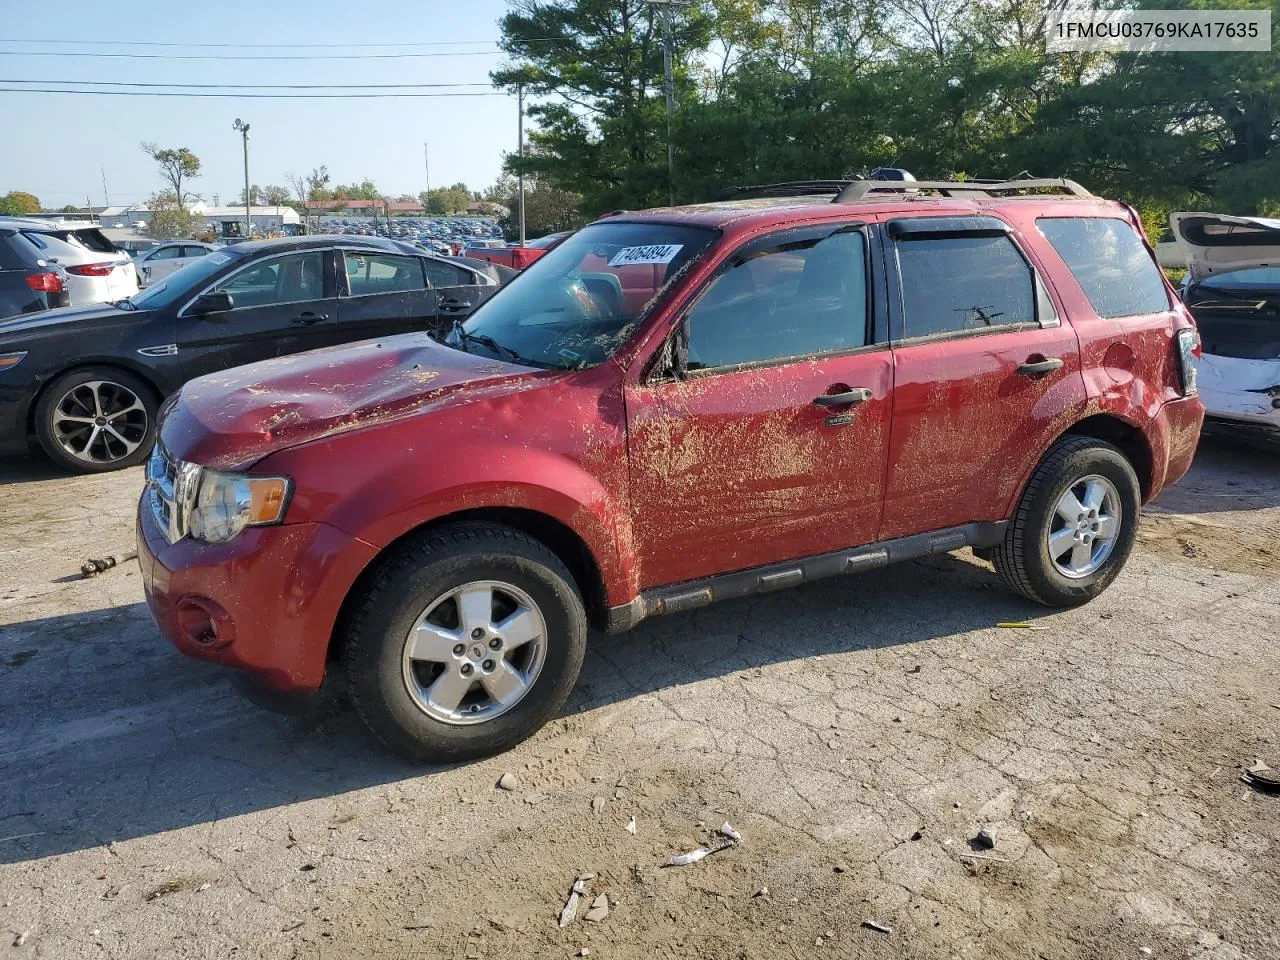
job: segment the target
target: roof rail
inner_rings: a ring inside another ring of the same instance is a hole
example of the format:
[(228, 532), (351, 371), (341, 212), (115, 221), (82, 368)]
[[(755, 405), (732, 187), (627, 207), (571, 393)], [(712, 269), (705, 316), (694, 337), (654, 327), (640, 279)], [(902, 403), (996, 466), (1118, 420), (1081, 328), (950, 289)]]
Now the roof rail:
[(776, 197), (801, 196), (826, 193), (838, 194), (851, 183), (847, 180), (799, 180), (752, 186), (733, 186), (723, 189), (717, 196), (717, 200)]
[(835, 198), (834, 203), (853, 203), (865, 199), (870, 193), (912, 193), (922, 190), (932, 190), (947, 196), (986, 196), (1030, 190), (1043, 190), (1054, 189), (1076, 197), (1089, 198), (1093, 196), (1088, 190), (1075, 181), (1064, 178), (1043, 178), (1000, 181), (986, 180), (958, 181), (907, 181), (861, 180), (848, 182)]

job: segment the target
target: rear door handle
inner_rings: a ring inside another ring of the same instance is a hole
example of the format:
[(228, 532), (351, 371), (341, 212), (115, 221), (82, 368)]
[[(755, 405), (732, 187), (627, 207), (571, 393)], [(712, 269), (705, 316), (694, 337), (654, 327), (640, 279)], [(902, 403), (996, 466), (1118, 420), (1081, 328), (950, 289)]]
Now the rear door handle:
[(472, 305), (471, 301), (461, 301), (451, 297), (440, 300), (440, 308), (450, 310), (471, 309)]
[(816, 405), (825, 407), (848, 406), (868, 401), (872, 398), (872, 391), (868, 388), (853, 388), (845, 392), (836, 394), (825, 394), (818, 397), (813, 401)]
[(293, 324), (306, 325), (311, 325), (328, 319), (328, 315), (324, 314), (318, 314), (311, 312), (306, 312), (293, 319)]
[(1060, 358), (1048, 358), (1037, 361), (1029, 360), (1017, 367), (1017, 374), (1025, 376), (1040, 376), (1058, 370), (1064, 366), (1064, 361)]

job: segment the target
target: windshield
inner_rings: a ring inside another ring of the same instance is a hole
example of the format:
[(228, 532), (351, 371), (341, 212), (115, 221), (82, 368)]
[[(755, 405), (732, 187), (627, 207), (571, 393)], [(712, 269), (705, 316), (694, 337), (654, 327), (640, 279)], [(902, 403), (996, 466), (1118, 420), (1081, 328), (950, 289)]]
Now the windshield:
[(1199, 282), (1201, 288), (1219, 288), (1231, 290), (1267, 291), (1280, 292), (1280, 267), (1259, 267), (1231, 271), (1207, 277)]
[(227, 251), (217, 251), (198, 259), (174, 272), (163, 280), (146, 288), (131, 298), (130, 302), (139, 309), (154, 309), (166, 307), (183, 297), (195, 293), (196, 289), (238, 256)]
[(448, 336), (446, 343), (457, 348), (552, 369), (581, 369), (601, 363), (627, 341), (653, 297), (683, 267), (704, 252), (719, 235), (715, 230), (654, 223), (605, 222), (585, 227), (539, 259), (512, 284), (482, 306)]

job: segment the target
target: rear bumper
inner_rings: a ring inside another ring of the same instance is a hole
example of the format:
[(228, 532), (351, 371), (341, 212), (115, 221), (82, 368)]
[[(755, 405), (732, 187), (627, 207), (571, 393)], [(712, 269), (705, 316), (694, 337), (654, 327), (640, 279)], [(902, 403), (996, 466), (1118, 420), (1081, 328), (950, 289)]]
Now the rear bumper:
[(1189, 469), (1198, 445), (1205, 414), (1204, 407), (1197, 395), (1165, 403), (1147, 428), (1153, 453), (1151, 487), (1145, 500), (1152, 500), (1167, 486), (1177, 482)]
[(138, 555), (147, 603), (160, 630), (184, 655), (250, 672), (260, 685), (279, 692), (316, 691), (323, 681), (330, 640), (341, 606), (360, 572), (377, 554), (376, 548), (325, 524), (311, 523), (249, 529), (227, 544), (203, 544), (187, 538), (170, 545), (159, 531), (144, 492), (137, 517)]

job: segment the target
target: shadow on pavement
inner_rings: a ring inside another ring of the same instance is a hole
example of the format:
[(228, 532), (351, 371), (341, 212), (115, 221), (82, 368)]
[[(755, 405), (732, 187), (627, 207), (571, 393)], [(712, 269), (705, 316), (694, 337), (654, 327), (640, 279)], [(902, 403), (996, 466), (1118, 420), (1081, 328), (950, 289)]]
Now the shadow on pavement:
[[(372, 739), (350, 709), (337, 709), (316, 725), (264, 713), (240, 699), (219, 669), (182, 658), (159, 637), (143, 603), (0, 627), (0, 767), (7, 771), (0, 789), (0, 862), (12, 863), (74, 851), (352, 790), (435, 774), (443, 768), (410, 766), (389, 754)], [(942, 556), (652, 620), (620, 637), (595, 636), (567, 713), (586, 712), (651, 692), (794, 659), (903, 645), (1049, 613), (1004, 591), (990, 569), (958, 557)]]

